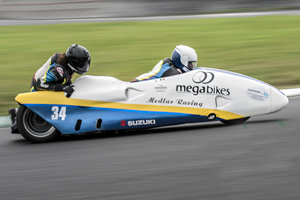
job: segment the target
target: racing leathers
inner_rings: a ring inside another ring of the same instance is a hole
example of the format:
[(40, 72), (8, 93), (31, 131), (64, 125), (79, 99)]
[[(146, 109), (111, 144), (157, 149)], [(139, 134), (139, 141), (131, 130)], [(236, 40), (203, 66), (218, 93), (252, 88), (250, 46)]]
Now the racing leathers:
[(67, 91), (66, 87), (70, 87), (71, 83), (72, 85), (71, 79), (74, 73), (68, 66), (64, 66), (57, 62), (58, 56), (59, 58), (60, 53), (56, 53), (48, 59), (46, 63), (36, 71), (32, 80), (30, 92), (43, 90), (54, 91)]
[(164, 77), (171, 76), (183, 73), (182, 71), (173, 64), (170, 58), (165, 58), (157, 63), (152, 70), (152, 71), (149, 72), (141, 75), (132, 80), (132, 82), (134, 82), (148, 80)]

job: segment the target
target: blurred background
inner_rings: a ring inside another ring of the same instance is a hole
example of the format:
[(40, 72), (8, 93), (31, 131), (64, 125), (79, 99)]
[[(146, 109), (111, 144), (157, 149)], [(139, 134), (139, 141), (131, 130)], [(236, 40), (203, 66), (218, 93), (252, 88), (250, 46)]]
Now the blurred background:
[(300, 0), (209, 0), (159, 0), (41, 0), (0, 0), (0, 18), (5, 19), (51, 19), (74, 18), (116, 17), (150, 16), (163, 15), (170, 15), (193, 14), (207, 13), (226, 12), (249, 11), (269, 10), (288, 9), (300, 8)]

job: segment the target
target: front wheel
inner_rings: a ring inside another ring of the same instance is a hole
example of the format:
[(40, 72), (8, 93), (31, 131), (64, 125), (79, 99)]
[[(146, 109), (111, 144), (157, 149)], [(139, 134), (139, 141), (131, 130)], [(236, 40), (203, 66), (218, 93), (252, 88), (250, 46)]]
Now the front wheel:
[(251, 117), (244, 117), (246, 118), (242, 118), (231, 120), (226, 120), (220, 121), (223, 123), (227, 125), (235, 125), (242, 124), (250, 118)]
[(54, 127), (29, 109), (26, 106), (22, 105), (21, 106), (18, 111), (17, 116), (17, 125), (20, 132), (25, 139), (33, 143), (39, 143), (50, 142), (56, 140), (60, 135), (59, 131)]

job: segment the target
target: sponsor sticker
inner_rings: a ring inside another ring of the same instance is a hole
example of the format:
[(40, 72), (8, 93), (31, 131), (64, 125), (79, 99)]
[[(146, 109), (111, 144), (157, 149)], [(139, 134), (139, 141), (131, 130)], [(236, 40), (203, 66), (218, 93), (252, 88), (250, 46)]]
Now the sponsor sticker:
[(189, 85), (176, 85), (176, 92), (181, 93), (190, 93), (194, 95), (203, 94), (212, 94), (229, 96), (230, 94), (230, 89), (228, 88), (224, 88), (216, 86), (212, 86), (206, 85), (207, 86)]
[(179, 99), (173, 100), (165, 98), (159, 98), (151, 97), (145, 102), (148, 103), (153, 104), (157, 104), (174, 105), (185, 106), (202, 107), (203, 105), (203, 103), (198, 101), (193, 100), (189, 100)]
[(200, 83), (207, 84), (213, 81), (214, 79), (214, 74), (211, 72), (197, 71), (199, 72), (197, 72), (193, 75), (192, 79), (194, 83), (198, 83), (198, 84)]
[(155, 92), (166, 92), (164, 91), (168, 88), (167, 87), (163, 85), (159, 85), (153, 88), (157, 91)]
[(253, 89), (248, 89), (247, 92), (248, 95), (251, 99), (259, 101), (264, 101), (268, 99), (269, 98), (269, 94), (266, 92)]
[(126, 127), (126, 123), (127, 124), (125, 120), (122, 120), (120, 123), (120, 125), (124, 127), (125, 125)]
[(164, 78), (159, 78), (154, 80), (156, 81), (154, 82), (158, 82), (163, 81), (166, 79)]
[(221, 95), (228, 96), (230, 95), (230, 88), (226, 88), (218, 86), (212, 85), (213, 81), (215, 77), (214, 73), (211, 72), (199, 71), (193, 74), (192, 80), (196, 85), (176, 85), (176, 92), (179, 93), (190, 93), (194, 95), (205, 94)]
[(61, 67), (57, 67), (56, 69), (60, 76), (63, 77), (63, 69)]
[(125, 125), (126, 127), (126, 125), (131, 127), (132, 126), (140, 126), (151, 125), (155, 125), (156, 123), (155, 119), (147, 119), (145, 120), (127, 120), (129, 121), (122, 120), (120, 123), (120, 125), (124, 127)]

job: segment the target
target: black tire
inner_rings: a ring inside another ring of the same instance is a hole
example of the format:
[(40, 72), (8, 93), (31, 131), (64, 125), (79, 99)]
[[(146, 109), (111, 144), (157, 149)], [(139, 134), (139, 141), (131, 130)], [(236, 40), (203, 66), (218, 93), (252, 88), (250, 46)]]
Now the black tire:
[(21, 105), (17, 113), (17, 126), (20, 132), (25, 139), (33, 143), (42, 143), (54, 141), (60, 137), (60, 132), (54, 127), (47, 122), (29, 109), (25, 106)]
[(243, 118), (231, 120), (225, 120), (220, 122), (222, 122), (227, 125), (235, 125), (242, 124), (250, 118), (251, 117), (245, 117), (247, 118)]

